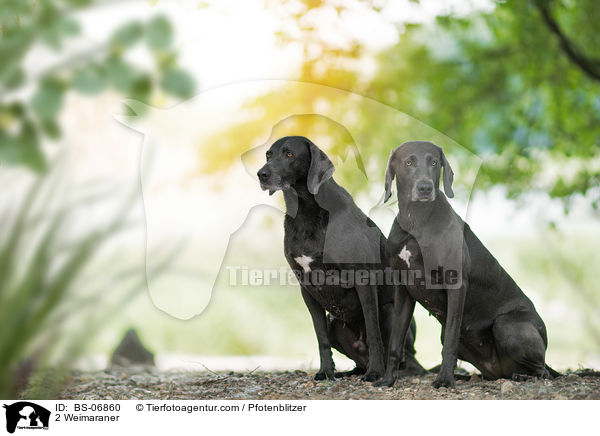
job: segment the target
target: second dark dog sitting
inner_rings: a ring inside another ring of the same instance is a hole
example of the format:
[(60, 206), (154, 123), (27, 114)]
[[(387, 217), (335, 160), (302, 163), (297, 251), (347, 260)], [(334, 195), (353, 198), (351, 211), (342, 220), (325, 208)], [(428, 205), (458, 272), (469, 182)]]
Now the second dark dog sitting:
[[(302, 296), (311, 315), (319, 346), (320, 368), (314, 379), (334, 379), (335, 375), (331, 350), (332, 346), (353, 360), (357, 367), (349, 373), (364, 373), (364, 380), (374, 381), (383, 375), (385, 350), (389, 340), (393, 310), (393, 286), (382, 284), (348, 282), (348, 273), (382, 271), (388, 264), (385, 252), (385, 238), (376, 225), (357, 207), (349, 193), (333, 180), (334, 166), (326, 154), (307, 138), (300, 136), (289, 136), (277, 140), (266, 153), (267, 162), (258, 172), (261, 188), (271, 193), (282, 189), (286, 205), (284, 250), (287, 261), (299, 278)], [(416, 329), (413, 321), (406, 340), (406, 368), (408, 372), (420, 373), (424, 371), (414, 357), (415, 351), (413, 346)], [(342, 282), (316, 282), (313, 272), (328, 277), (331, 272)]]
[[(417, 282), (396, 289), (399, 310), (394, 319), (388, 365), (385, 376), (378, 384), (392, 386), (395, 380), (395, 367), (401, 358), (403, 338), (408, 329), (416, 300), (442, 323), (442, 339), (443, 345), (441, 369), (434, 383), (435, 387), (454, 387), (454, 371), (458, 358), (472, 363), (487, 379), (508, 378), (523, 376), (548, 377), (560, 375), (545, 364), (547, 335), (544, 323), (530, 300), (452, 208), (439, 188), (442, 168), (444, 191), (448, 197), (452, 197), (453, 172), (441, 148), (427, 141), (410, 141), (391, 151), (385, 178), (385, 202), (391, 197), (392, 180), (396, 178), (399, 211), (388, 238), (389, 252), (396, 268), (420, 272), (425, 281)], [(452, 274), (443, 275), (441, 268)], [(438, 272), (438, 277), (433, 277), (433, 272)]]

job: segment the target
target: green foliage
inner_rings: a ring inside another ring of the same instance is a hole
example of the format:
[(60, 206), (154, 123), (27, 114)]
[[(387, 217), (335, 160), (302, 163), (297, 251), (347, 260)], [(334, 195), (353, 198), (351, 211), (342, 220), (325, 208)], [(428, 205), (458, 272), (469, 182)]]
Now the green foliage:
[[(15, 134), (11, 134), (0, 128), (0, 161), (17, 165), (25, 165), (39, 171), (45, 169), (45, 159), (38, 146), (39, 140), (38, 131), (31, 120), (23, 120), (19, 130)], [(14, 103), (3, 107), (0, 105), (0, 124), (7, 123), (13, 123), (15, 119), (22, 116), (24, 109), (22, 105), (18, 103)]]
[[(379, 72), (369, 87), (368, 95), (409, 113), (451, 137), (459, 143), (485, 158), (478, 180), (479, 186), (484, 188), (499, 184), (505, 185), (510, 196), (532, 189), (540, 189), (560, 198), (592, 191), (592, 203), (597, 205), (600, 200), (600, 164), (597, 159), (600, 142), (600, 81), (587, 73), (567, 55), (560, 40), (543, 19), (538, 0), (499, 2), (492, 12), (478, 13), (465, 17), (441, 16), (433, 27), (409, 26), (396, 45), (379, 56)], [(600, 4), (593, 0), (579, 2), (555, 1), (545, 3), (564, 31), (588, 58), (600, 59), (600, 54), (596, 24), (600, 16)], [(561, 168), (570, 168), (548, 177), (547, 162), (560, 163)]]
[[(177, 54), (173, 47), (174, 30), (167, 18), (162, 15), (155, 16), (146, 23), (134, 21), (123, 24), (100, 46), (44, 69), (39, 77), (29, 78), (22, 67), (27, 51), (39, 45), (45, 45), (57, 52), (61, 52), (66, 41), (77, 37), (81, 32), (80, 24), (73, 18), (74, 13), (83, 8), (93, 8), (97, 5), (89, 0), (0, 0), (0, 108), (0, 162), (11, 165), (22, 165), (39, 172), (46, 169), (45, 157), (39, 146), (43, 138), (58, 139), (62, 133), (57, 119), (62, 107), (65, 94), (71, 90), (86, 95), (94, 95), (110, 87), (128, 98), (148, 102), (155, 91), (159, 89), (178, 98), (189, 98), (195, 91), (194, 81), (190, 75), (177, 66)], [(127, 52), (143, 41), (155, 60), (153, 71), (143, 71), (126, 59)], [(35, 88), (31, 97), (26, 97), (31, 86)], [(13, 111), (16, 104), (21, 110)]]
[(194, 90), (194, 82), (192, 77), (186, 72), (180, 69), (168, 69), (165, 73), (161, 81), (162, 88), (168, 93), (183, 99), (191, 97)]
[[(72, 289), (73, 284), (90, 257), (103, 239), (107, 238), (106, 231), (83, 238), (61, 263), (57, 261), (57, 246), (58, 236), (64, 224), (68, 210), (63, 210), (49, 217), (41, 217), (35, 207), (43, 195), (42, 183), (38, 183), (28, 193), (18, 208), (18, 212), (13, 217), (8, 208), (3, 211), (2, 221), (9, 224), (3, 230), (3, 237), (0, 246), (0, 317), (3, 327), (0, 333), (0, 396), (9, 397), (12, 393), (15, 372), (19, 363), (30, 353), (34, 353), (39, 360), (41, 351), (32, 350), (32, 346), (47, 347), (51, 345), (43, 340), (54, 334), (52, 324), (56, 322), (52, 317), (65, 302), (65, 297)], [(34, 234), (41, 231), (41, 236), (35, 245), (30, 244)]]
[[(126, 230), (132, 204), (131, 197), (124, 199), (123, 204), (102, 224), (73, 235), (73, 222), (84, 212), (114, 198), (114, 193), (91, 186), (72, 194), (75, 198), (66, 197), (64, 183), (54, 170), (34, 183), (16, 203), (5, 201), (0, 212), (0, 220), (3, 224), (0, 234), (0, 318), (2, 326), (0, 333), (0, 398), (10, 398), (29, 381), (31, 376), (49, 364), (54, 365), (55, 375), (64, 372), (111, 316), (141, 290), (145, 289), (146, 281), (142, 265), (124, 261), (117, 266), (105, 265), (103, 248)], [(171, 256), (164, 256), (153, 267), (152, 271), (159, 275), (170, 262)], [(38, 395), (49, 396), (55, 393), (47, 390)], [(70, 335), (63, 335), (66, 328)], [(3, 177), (12, 177), (2, 172)]]
[[(496, 185), (504, 185), (510, 197), (535, 189), (563, 199), (567, 208), (573, 195), (586, 194), (595, 209), (600, 205), (600, 46), (597, 24), (600, 19), (600, 2), (593, 0), (572, 1), (514, 0), (499, 2), (491, 12), (473, 12), (466, 16), (443, 15), (430, 24), (409, 24), (399, 27), (398, 43), (376, 55), (377, 69), (374, 77), (365, 76), (359, 61), (367, 53), (358, 40), (351, 39), (343, 46), (319, 40), (319, 20), (311, 20), (316, 9), (333, 7), (325, 3), (306, 0), (292, 12), (283, 10), (286, 19), (279, 36), (284, 44), (299, 43), (303, 47), (304, 63), (297, 79), (347, 90), (375, 99), (415, 118), (452, 139), (484, 160), (477, 179), (477, 189), (486, 189)], [(404, 128), (394, 118), (373, 120), (372, 114), (363, 112), (343, 122), (369, 141), (362, 144), (369, 159), (383, 172), (390, 149), (397, 145), (398, 129)], [(307, 113), (322, 113), (314, 104), (313, 95), (287, 95), (282, 100), (279, 89), (258, 98), (246, 107), (274, 112), (276, 105), (299, 106)], [(346, 101), (333, 102), (329, 113), (345, 114), (350, 109)], [(229, 130), (250, 134), (255, 130), (251, 119)], [(450, 152), (452, 160), (466, 164), (466, 155), (453, 148)], [(545, 17), (544, 10), (556, 21), (558, 30)], [(339, 20), (343, 20), (344, 5), (336, 9)], [(354, 180), (349, 176), (341, 181), (352, 186)], [(377, 7), (367, 1), (358, 1), (377, 11)], [(230, 135), (232, 146), (237, 136)]]
[(127, 92), (131, 90), (136, 79), (136, 72), (134, 67), (118, 56), (111, 56), (105, 61), (101, 67), (101, 71), (105, 74), (105, 78), (106, 82), (115, 88), (118, 92)]
[(88, 94), (92, 95), (104, 90), (105, 83), (102, 71), (100, 71), (98, 67), (89, 65), (79, 69), (74, 72), (72, 86), (73, 89), (83, 94)]
[(114, 34), (111, 39), (112, 44), (117, 50), (117, 48), (121, 50), (126, 49), (132, 46), (140, 40), (143, 35), (144, 31), (143, 24), (137, 21), (135, 21), (126, 24), (120, 27)]
[(30, 103), (30, 108), (40, 120), (45, 120), (54, 119), (57, 115), (62, 105), (64, 91), (65, 89), (65, 85), (59, 81), (49, 79), (42, 82), (39, 86), (37, 91), (33, 96)]
[(171, 25), (165, 16), (157, 16), (149, 22), (147, 30), (147, 42), (149, 47), (153, 50), (166, 50), (171, 46), (173, 37), (173, 30)]

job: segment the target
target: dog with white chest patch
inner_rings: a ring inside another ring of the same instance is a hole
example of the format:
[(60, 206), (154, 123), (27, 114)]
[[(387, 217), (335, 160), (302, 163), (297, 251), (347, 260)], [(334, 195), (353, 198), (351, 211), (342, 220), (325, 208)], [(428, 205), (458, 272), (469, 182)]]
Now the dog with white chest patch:
[[(300, 136), (289, 136), (277, 140), (266, 153), (267, 163), (257, 172), (261, 187), (271, 193), (282, 190), (286, 206), (284, 248), (286, 259), (300, 280), (301, 293), (311, 315), (319, 346), (320, 368), (314, 379), (334, 379), (336, 375), (362, 374), (365, 381), (373, 381), (383, 376), (386, 346), (389, 342), (393, 309), (393, 285), (368, 281), (354, 280), (361, 273), (369, 274), (383, 271), (389, 265), (385, 249), (387, 241), (377, 226), (357, 207), (349, 193), (335, 182), (332, 176), (335, 167), (325, 153), (307, 138)], [(422, 374), (423, 369), (414, 357), (415, 351), (413, 346), (416, 329), (413, 320), (407, 334), (404, 371)], [(331, 349), (333, 347), (356, 362), (356, 368), (348, 373), (335, 373)]]
[[(385, 177), (385, 202), (391, 197), (392, 181), (396, 179), (399, 211), (388, 237), (388, 253), (395, 269), (416, 271), (425, 279), (421, 282), (397, 287), (395, 293), (396, 305), (399, 309), (394, 316), (388, 362), (385, 376), (378, 384), (390, 386), (394, 384), (396, 364), (402, 360), (402, 345), (409, 327), (416, 300), (442, 324), (442, 364), (433, 387), (453, 387), (455, 383), (454, 375), (457, 359), (468, 361), (481, 371), (485, 379), (559, 376), (545, 362), (545, 353), (548, 342), (544, 323), (530, 300), (452, 208), (446, 197), (453, 197), (453, 172), (442, 148), (426, 141), (409, 141), (391, 151)], [(442, 170), (445, 195), (439, 190)]]

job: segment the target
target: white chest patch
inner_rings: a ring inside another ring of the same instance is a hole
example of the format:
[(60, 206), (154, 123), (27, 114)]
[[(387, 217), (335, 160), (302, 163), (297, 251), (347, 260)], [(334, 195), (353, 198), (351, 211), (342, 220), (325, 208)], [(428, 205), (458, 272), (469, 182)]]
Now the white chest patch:
[(412, 254), (408, 249), (407, 251), (406, 245), (405, 245), (399, 254), (399, 258), (403, 260), (407, 265), (408, 268), (410, 268), (410, 258), (412, 255)]
[(310, 266), (310, 264), (314, 259), (308, 256), (304, 255), (294, 258), (294, 259), (303, 269), (306, 273), (311, 271), (309, 264)]

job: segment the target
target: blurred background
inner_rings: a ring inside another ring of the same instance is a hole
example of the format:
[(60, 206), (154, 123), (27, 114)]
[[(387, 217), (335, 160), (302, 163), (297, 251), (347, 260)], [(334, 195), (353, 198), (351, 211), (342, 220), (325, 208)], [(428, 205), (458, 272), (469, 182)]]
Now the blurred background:
[[(313, 327), (296, 285), (243, 285), (230, 279), (232, 268), (287, 269), (283, 253), (283, 205), (280, 192), (271, 197), (260, 190), (254, 174), (271, 142), (288, 133), (308, 136), (328, 153), (336, 165), (335, 177), (387, 234), (394, 215), (394, 205), (381, 205), (383, 174), (390, 149), (409, 139), (431, 140), (444, 148), (454, 169), (457, 196), (451, 203), (536, 305), (550, 333), (547, 360), (554, 368), (600, 367), (600, 291), (593, 280), (599, 266), (600, 141), (600, 4), (594, 0), (512, 1), (473, 0), (383, 1), (372, 0), (224, 1), (0, 0), (0, 222), (0, 396), (9, 397), (47, 365), (64, 372), (73, 365), (86, 369), (102, 369), (127, 329), (134, 328), (155, 356), (158, 367), (202, 370), (313, 369), (319, 365)], [(417, 356), (426, 367), (440, 363), (440, 325), (418, 307)], [(350, 363), (336, 355), (340, 369)]]

